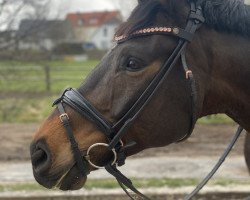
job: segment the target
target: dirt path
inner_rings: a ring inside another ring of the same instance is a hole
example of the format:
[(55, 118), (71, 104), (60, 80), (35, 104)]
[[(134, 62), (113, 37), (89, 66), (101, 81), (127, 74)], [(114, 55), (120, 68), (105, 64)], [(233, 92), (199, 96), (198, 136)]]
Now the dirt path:
[[(180, 144), (174, 144), (167, 147), (147, 150), (126, 160), (126, 165), (121, 168), (121, 171), (129, 177), (144, 178), (196, 178), (200, 179), (204, 177), (216, 162), (235, 132), (237, 126), (227, 125), (210, 126), (208, 125), (198, 125), (193, 134), (188, 140)], [(29, 144), (32, 139), (32, 135), (38, 126), (37, 124), (0, 124), (0, 143), (1, 147), (0, 156), (0, 183), (34, 182), (31, 166), (29, 159)], [(224, 179), (232, 179), (246, 181), (249, 179), (248, 171), (246, 167), (243, 155), (243, 149), (244, 135), (243, 133), (230, 156), (216, 175), (215, 178)], [(231, 186), (218, 188), (207, 186), (202, 190), (206, 197), (202, 197), (197, 199), (224, 199), (243, 199), (249, 195), (250, 185), (238, 186)], [(189, 193), (193, 187), (175, 189), (171, 188), (155, 188), (151, 191), (141, 190), (147, 194), (158, 194), (157, 199), (166, 199), (166, 196), (173, 195), (173, 199), (182, 199), (184, 193)], [(81, 200), (85, 194), (86, 199), (97, 194), (97, 190), (89, 191), (82, 190), (72, 193), (64, 193), (53, 191), (49, 197), (44, 199), (56, 199), (56, 195), (62, 195), (57, 198), (61, 200), (61, 196), (69, 195), (71, 199), (76, 193)], [(36, 192), (33, 196), (29, 193), (8, 192), (4, 192), (0, 194), (3, 200), (10, 198), (20, 200), (20, 197), (24, 199), (31, 196), (31, 199), (39, 198), (45, 194), (44, 192), (40, 195)], [(103, 169), (90, 174), (89, 179), (109, 178), (110, 176)], [(120, 194), (117, 199), (121, 199), (121, 189), (116, 189), (116, 191), (104, 190), (100, 191), (101, 197), (108, 192), (107, 199), (115, 199), (110, 197), (115, 194)], [(220, 196), (214, 194), (215, 191), (220, 192)], [(211, 197), (208, 195), (212, 190)], [(236, 198), (236, 194), (241, 196)], [(50, 194), (46, 192), (46, 195)]]
[[(136, 158), (130, 158), (126, 161), (126, 165), (122, 166), (120, 170), (129, 177), (138, 178), (181, 178), (179, 179), (187, 178), (191, 178), (202, 179), (212, 168), (217, 161), (219, 157), (199, 157), (195, 158), (185, 157), (163, 157), (158, 157)], [(10, 162), (4, 163), (0, 162), (0, 183), (34, 182), (31, 163), (27, 161), (25, 162)], [(235, 180), (249, 180), (249, 176), (244, 160), (243, 156), (231, 156), (227, 158), (224, 164), (215, 176), (215, 178)], [(104, 170), (99, 170), (91, 173), (88, 177), (88, 179), (104, 179), (111, 178), (113, 177)]]
[[(227, 145), (236, 130), (236, 126), (230, 125), (197, 125), (194, 132), (190, 138), (186, 141), (182, 143), (177, 144), (173, 144), (167, 147), (152, 149), (147, 150), (135, 156), (136, 158), (141, 157), (168, 156), (172, 156), (176, 157), (180, 156), (185, 157), (191, 156), (195, 157), (206, 156), (217, 156), (221, 154)], [(0, 155), (0, 161), (25, 161), (29, 160), (29, 143), (31, 142), (33, 134), (38, 127), (38, 124), (0, 124), (0, 144), (1, 148)], [(233, 156), (238, 155), (243, 155), (243, 145), (245, 133), (244, 135), (243, 133), (232, 153)]]

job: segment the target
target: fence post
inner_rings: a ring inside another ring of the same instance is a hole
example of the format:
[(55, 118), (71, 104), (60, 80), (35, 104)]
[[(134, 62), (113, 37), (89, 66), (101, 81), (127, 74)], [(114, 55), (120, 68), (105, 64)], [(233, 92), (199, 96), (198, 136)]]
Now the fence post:
[(51, 91), (51, 79), (50, 70), (50, 66), (49, 65), (45, 65), (44, 68), (45, 75), (45, 79), (46, 91), (49, 92)]

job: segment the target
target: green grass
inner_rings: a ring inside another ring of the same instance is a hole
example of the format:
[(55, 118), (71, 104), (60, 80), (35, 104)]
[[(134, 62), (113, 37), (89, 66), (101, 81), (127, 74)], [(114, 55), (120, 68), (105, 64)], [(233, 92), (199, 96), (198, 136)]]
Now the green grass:
[(223, 114), (219, 114), (217, 115), (212, 115), (204, 117), (198, 120), (198, 123), (201, 124), (232, 124), (235, 122), (232, 119), (227, 116)]
[(77, 69), (81, 69), (84, 65), (85, 66), (90, 69), (98, 63), (99, 62), (95, 60), (81, 61), (66, 61), (58, 60), (56, 61), (51, 61), (33, 62), (28, 62), (10, 61), (0, 61), (0, 68), (11, 67), (30, 67), (37, 66), (50, 65), (50, 66), (55, 68), (58, 67), (64, 69), (69, 69), (67, 68), (74, 66), (79, 68)]
[(60, 91), (67, 86), (78, 87), (80, 84), (86, 77), (89, 73), (99, 62), (94, 60), (92, 61), (77, 62), (69, 61), (63, 61), (41, 62), (37, 63), (21, 62), (0, 62), (0, 92), (42, 92), (46, 91), (46, 85), (45, 66), (49, 66), (50, 72), (51, 88), (51, 92), (55, 93)]
[(12, 183), (14, 184), (0, 184), (0, 192), (6, 192), (23, 191), (35, 191), (46, 190), (45, 188), (35, 183), (14, 183), (16, 184)]
[[(175, 188), (191, 186), (195, 186), (199, 184), (200, 180), (196, 179), (192, 179), (190, 178), (186, 179), (176, 178), (177, 179), (169, 178), (165, 178), (159, 179), (154, 178), (150, 179), (132, 179), (134, 185), (138, 188), (155, 188), (164, 187)], [(108, 189), (120, 187), (114, 179), (105, 179), (103, 180), (89, 180), (85, 186), (86, 189), (101, 188)], [(225, 179), (214, 179), (209, 182), (208, 185), (213, 186), (221, 186), (242, 185), (250, 185), (250, 181), (237, 180)]]
[[(199, 183), (199, 179), (177, 179), (167, 178), (164, 178), (160, 179), (132, 179), (133, 182), (136, 188), (158, 188), (162, 187), (177, 188), (191, 186), (195, 186)], [(0, 192), (4, 192), (7, 191), (11, 192), (18, 191), (41, 191), (46, 190), (46, 189), (36, 183), (13, 183), (5, 184), (1, 183), (0, 186)], [(110, 189), (119, 188), (119, 186), (115, 180), (113, 179), (100, 179), (98, 180), (88, 180), (84, 188), (89, 190), (98, 188), (101, 189)], [(224, 186), (224, 187), (237, 185), (246, 186), (250, 185), (250, 181), (237, 180), (217, 179), (213, 179), (215, 180), (211, 180), (208, 184), (210, 186)]]
[(57, 97), (46, 97), (48, 98), (34, 99), (10, 99), (0, 99), (0, 122), (17, 123), (22, 123), (39, 122), (43, 121), (46, 117), (48, 117), (50, 112), (53, 110), (52, 106), (51, 106), (53, 101)]

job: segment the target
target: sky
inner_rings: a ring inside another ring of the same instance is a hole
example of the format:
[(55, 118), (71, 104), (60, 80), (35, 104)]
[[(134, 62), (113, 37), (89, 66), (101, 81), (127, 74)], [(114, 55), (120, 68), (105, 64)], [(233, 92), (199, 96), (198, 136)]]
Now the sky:
[[(67, 5), (69, 6), (69, 10), (74, 11), (83, 11), (100, 10), (111, 10), (115, 9), (115, 6), (111, 1), (107, 0), (90, 0), (92, 1), (86, 0), (73, 0), (73, 3), (72, 0), (64, 0)], [(63, 1), (61, 0), (57, 0), (61, 2)]]
[(136, 4), (138, 0), (52, 0), (53, 4), (54, 2), (55, 7), (57, 7), (63, 11), (63, 15), (66, 12), (85, 12), (89, 11), (108, 10), (114, 10), (121, 9), (122, 6), (124, 8), (122, 14), (126, 16), (125, 17), (129, 14)]
[[(49, 7), (48, 12), (46, 15), (49, 19), (64, 19), (68, 12), (81, 12), (102, 11), (116, 10), (120, 9), (123, 16), (126, 18), (134, 7), (136, 6), (138, 0), (50, 0), (51, 3)], [(26, 7), (16, 14), (17, 9), (20, 5), (18, 0), (13, 0), (9, 2), (15, 2), (4, 7), (5, 11), (0, 9), (0, 30), (11, 29), (6, 27), (10, 20), (12, 23), (12, 29), (17, 29), (20, 21), (25, 18), (26, 18), (29, 8)], [(36, 0), (28, 0), (31, 1), (38, 1)], [(16, 20), (12, 21), (12, 19), (13, 18)], [(0, 4), (1, 2), (4, 0), (0, 0)]]

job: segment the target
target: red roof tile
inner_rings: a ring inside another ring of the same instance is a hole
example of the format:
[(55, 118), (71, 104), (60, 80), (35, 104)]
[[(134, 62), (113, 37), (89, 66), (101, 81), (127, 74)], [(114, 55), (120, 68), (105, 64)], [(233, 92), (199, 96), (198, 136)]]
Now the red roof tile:
[(106, 11), (102, 12), (97, 12), (79, 13), (69, 13), (66, 18), (68, 20), (72, 23), (73, 26), (83, 26), (87, 27), (92, 26), (100, 26), (114, 19), (121, 20), (121, 16), (119, 11)]

